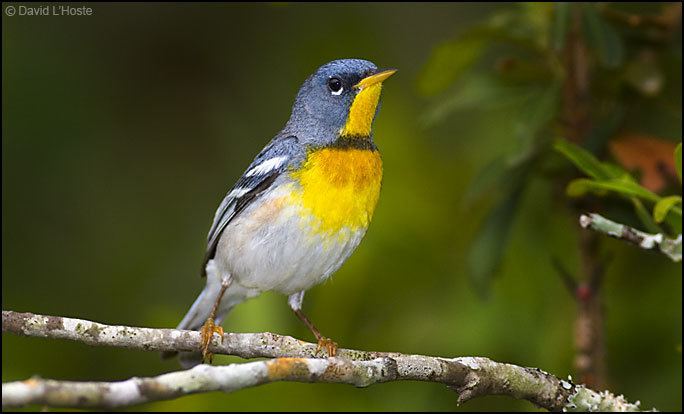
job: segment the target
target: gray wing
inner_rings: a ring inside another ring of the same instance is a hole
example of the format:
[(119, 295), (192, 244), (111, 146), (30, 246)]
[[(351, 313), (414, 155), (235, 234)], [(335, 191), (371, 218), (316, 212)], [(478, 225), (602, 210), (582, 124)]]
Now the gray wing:
[(304, 151), (299, 144), (296, 136), (287, 136), (285, 137), (276, 137), (261, 151), (222, 201), (215, 214), (213, 222), (208, 234), (206, 253), (202, 264), (201, 275), (206, 276), (206, 266), (209, 260), (213, 259), (221, 235), (226, 226), (242, 211), (251, 203), (259, 198), (288, 167), (295, 163), (302, 162)]

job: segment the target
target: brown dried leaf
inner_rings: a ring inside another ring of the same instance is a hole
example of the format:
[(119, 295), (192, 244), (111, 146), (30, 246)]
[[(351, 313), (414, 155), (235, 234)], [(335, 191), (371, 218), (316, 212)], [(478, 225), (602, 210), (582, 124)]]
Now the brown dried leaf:
[(676, 173), (673, 155), (677, 143), (650, 136), (633, 133), (626, 133), (609, 143), (609, 149), (614, 158), (625, 168), (629, 170), (638, 170), (641, 174), (641, 185), (654, 192), (658, 192), (666, 186), (669, 176), (674, 177)]

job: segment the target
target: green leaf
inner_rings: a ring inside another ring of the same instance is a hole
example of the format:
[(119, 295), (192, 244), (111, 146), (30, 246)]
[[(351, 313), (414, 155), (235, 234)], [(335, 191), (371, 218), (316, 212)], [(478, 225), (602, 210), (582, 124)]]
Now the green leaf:
[(474, 177), (470, 182), (462, 197), (462, 201), (463, 205), (469, 207), (475, 201), (484, 195), (493, 193), (500, 191), (499, 187), (503, 178), (511, 172), (511, 167), (507, 164), (505, 156), (500, 156), (490, 162), (478, 171)]
[(681, 184), (682, 180), (682, 143), (680, 142), (676, 148), (675, 153), (674, 152), (676, 170)]
[(608, 176), (612, 178), (618, 178), (634, 182), (635, 183), (639, 182), (633, 177), (623, 168), (619, 165), (608, 162), (601, 162), (602, 167)]
[(659, 233), (664, 233), (663, 228), (656, 223), (653, 218), (652, 215), (646, 208), (641, 201), (641, 200), (636, 197), (629, 197), (632, 203), (636, 214), (648, 232), (656, 234)]
[(592, 154), (586, 150), (564, 139), (558, 138), (554, 144), (554, 149), (562, 154), (567, 158), (579, 169), (591, 177), (597, 179), (606, 179), (615, 178), (611, 171), (604, 167), (600, 161)]
[(458, 79), (463, 73), (477, 61), (485, 49), (486, 44), (482, 38), (478, 36), (464, 36), (456, 40), (440, 44), (433, 51), (418, 81), (418, 85), (419, 91), (426, 95), (432, 95), (443, 90)]
[(676, 214), (667, 214), (664, 220), (664, 224), (666, 224), (670, 229), (670, 236), (675, 238), (682, 233), (682, 224), (681, 207), (675, 207), (670, 211)]
[(524, 180), (521, 180), (520, 184), (503, 199), (489, 212), (473, 242), (469, 251), (467, 261), (470, 278), (479, 294), (486, 295), (492, 278), (500, 266), (513, 222), (522, 191)]
[(622, 195), (630, 197), (634, 196), (654, 202), (658, 202), (660, 198), (658, 195), (642, 187), (633, 181), (622, 179), (596, 180), (586, 179), (585, 178), (573, 180), (566, 189), (566, 193), (572, 197), (579, 197), (591, 191), (600, 194), (605, 194), (606, 190), (618, 193)]
[(462, 197), (462, 202), (464, 206), (469, 206), (476, 200), (485, 194), (500, 193), (508, 188), (518, 186), (532, 167), (532, 165), (537, 158), (538, 152), (536, 148), (528, 146), (514, 153), (507, 155), (498, 157), (479, 170), (475, 176), (471, 181)]
[(473, 109), (482, 110), (511, 107), (522, 107), (534, 97), (536, 90), (528, 87), (510, 86), (503, 83), (494, 76), (482, 74), (470, 74), (463, 76), (462, 81), (458, 83), (457, 87), (450, 91), (446, 97), (438, 100), (435, 104), (429, 107), (421, 117), (421, 123), (425, 126), (431, 126), (441, 121), (454, 112)]
[(560, 101), (561, 83), (555, 82), (550, 85), (540, 90), (531, 97), (520, 110), (519, 116), (517, 117), (520, 121), (517, 127), (518, 132), (522, 135), (534, 136), (543, 127), (553, 120), (557, 114)]
[(566, 194), (570, 197), (575, 197), (575, 198), (583, 196), (589, 192), (593, 190), (600, 195), (605, 195), (606, 191), (604, 190), (600, 191), (593, 187), (594, 180), (589, 179), (585, 178), (581, 178), (570, 181), (566, 188)]
[(552, 37), (553, 47), (557, 52), (564, 48), (569, 18), (570, 3), (560, 2), (558, 3), (554, 3), (554, 16), (552, 30)]
[(682, 198), (679, 196), (670, 196), (661, 199), (656, 203), (653, 212), (653, 217), (656, 222), (659, 223), (663, 222), (669, 211), (673, 209), (673, 207), (682, 202)]
[(616, 30), (607, 22), (601, 17), (595, 5), (591, 4), (583, 4), (582, 6), (584, 21), (588, 43), (597, 53), (601, 64), (608, 68), (616, 68), (622, 64), (624, 56), (624, 48), (622, 40)]
[(540, 145), (538, 137), (548, 138), (548, 134), (539, 133), (552, 120), (558, 105), (560, 88), (556, 83), (548, 87), (538, 88), (536, 92), (532, 94), (521, 104), (512, 109), (516, 112), (515, 118), (517, 121), (513, 128), (513, 136), (517, 138), (518, 144), (515, 150), (504, 156), (500, 156), (479, 171), (468, 187), (462, 199), (464, 205), (470, 204), (481, 195), (514, 187), (529, 171), (538, 158)]

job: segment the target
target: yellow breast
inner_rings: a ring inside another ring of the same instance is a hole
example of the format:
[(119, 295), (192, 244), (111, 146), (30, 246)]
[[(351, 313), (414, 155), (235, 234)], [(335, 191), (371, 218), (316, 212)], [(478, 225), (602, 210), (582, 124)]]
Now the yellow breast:
[(300, 183), (299, 189), (293, 192), (292, 201), (302, 205), (303, 214), (313, 216), (315, 225), (313, 232), (336, 233), (345, 227), (355, 230), (368, 227), (378, 199), (382, 177), (382, 163), (380, 155), (377, 150), (349, 148), (324, 148), (310, 152), (301, 169), (290, 174)]

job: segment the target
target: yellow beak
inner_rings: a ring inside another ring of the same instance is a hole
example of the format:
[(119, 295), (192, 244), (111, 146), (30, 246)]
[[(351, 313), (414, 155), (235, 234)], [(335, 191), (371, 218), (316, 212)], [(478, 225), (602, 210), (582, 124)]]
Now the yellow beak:
[(364, 78), (353, 87), (359, 89), (363, 89), (368, 87), (382, 82), (398, 71), (395, 69), (387, 69)]

